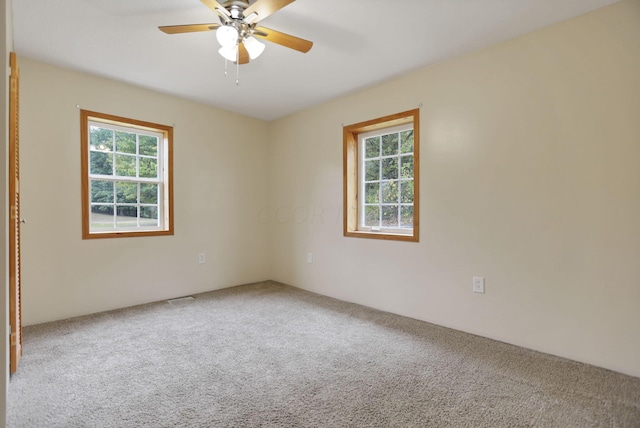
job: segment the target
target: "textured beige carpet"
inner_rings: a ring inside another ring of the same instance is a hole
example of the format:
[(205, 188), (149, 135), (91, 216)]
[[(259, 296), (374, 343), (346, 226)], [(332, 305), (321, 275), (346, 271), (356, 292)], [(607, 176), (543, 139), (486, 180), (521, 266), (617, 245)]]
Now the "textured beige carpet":
[(10, 379), (8, 420), (11, 427), (640, 427), (640, 379), (321, 296), (272, 282), (265, 282), (197, 295), (194, 301), (176, 304), (158, 303), (24, 328), (24, 355), (18, 373)]

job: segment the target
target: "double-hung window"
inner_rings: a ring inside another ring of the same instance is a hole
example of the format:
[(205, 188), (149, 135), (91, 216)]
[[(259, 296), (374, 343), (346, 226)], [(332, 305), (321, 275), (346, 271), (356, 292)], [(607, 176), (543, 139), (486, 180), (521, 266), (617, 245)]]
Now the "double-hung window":
[(413, 241), (418, 241), (419, 134), (419, 109), (344, 127), (344, 189), (345, 205), (344, 232), (345, 236)]
[(83, 238), (99, 238), (162, 235), (173, 235), (172, 202), (172, 128), (168, 126), (81, 110)]

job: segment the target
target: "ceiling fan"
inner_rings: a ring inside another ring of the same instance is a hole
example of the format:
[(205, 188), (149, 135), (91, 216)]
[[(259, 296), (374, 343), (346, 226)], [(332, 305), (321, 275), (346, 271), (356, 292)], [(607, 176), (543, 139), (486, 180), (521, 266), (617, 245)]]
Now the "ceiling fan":
[(257, 0), (250, 5), (250, 0), (230, 0), (221, 4), (215, 0), (200, 0), (218, 15), (220, 23), (160, 26), (160, 30), (168, 34), (173, 34), (217, 30), (216, 37), (221, 46), (219, 52), (224, 58), (237, 64), (245, 64), (259, 56), (265, 50), (265, 45), (255, 38), (259, 38), (305, 53), (311, 49), (313, 42), (257, 25), (260, 21), (296, 0)]

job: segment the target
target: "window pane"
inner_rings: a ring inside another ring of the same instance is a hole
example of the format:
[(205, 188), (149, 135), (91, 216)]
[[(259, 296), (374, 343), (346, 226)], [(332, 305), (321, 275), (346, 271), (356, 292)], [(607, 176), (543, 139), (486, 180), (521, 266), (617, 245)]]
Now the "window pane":
[(413, 227), (413, 207), (411, 206), (402, 206), (401, 209), (401, 222), (400, 226), (403, 227)]
[(407, 130), (409, 131), (405, 131), (401, 132), (401, 153), (408, 153), (413, 152), (414, 140), (414, 131), (412, 130)]
[(98, 205), (91, 207), (90, 220), (90, 229), (109, 229), (114, 227), (114, 205)]
[(398, 205), (394, 205), (390, 206), (382, 206), (382, 227), (398, 227)]
[(379, 218), (380, 210), (379, 206), (366, 206), (365, 209), (365, 226), (378, 226), (380, 225)]
[(101, 128), (92, 126), (90, 128), (90, 150), (94, 151), (99, 151), (108, 152), (113, 150), (113, 131), (110, 129)]
[(380, 156), (380, 137), (373, 137), (365, 139), (365, 158), (374, 158)]
[(369, 161), (365, 161), (365, 181), (374, 181), (379, 180), (380, 160), (373, 160)]
[(140, 183), (140, 203), (145, 204), (158, 204), (158, 190), (159, 186), (156, 184)]
[(153, 158), (140, 158), (140, 177), (147, 178), (157, 178), (158, 174), (157, 169), (157, 160)]
[(114, 200), (114, 183), (109, 181), (95, 180), (91, 180), (91, 202), (96, 203), (96, 202), (109, 203), (113, 204)]
[(116, 226), (120, 228), (125, 228), (129, 227), (133, 228), (137, 228), (137, 207), (129, 206), (117, 206)]
[(414, 163), (414, 159), (413, 155), (409, 155), (407, 156), (403, 156), (400, 158), (401, 162), (401, 178), (413, 178)]
[(389, 182), (382, 182), (382, 203), (398, 203), (398, 181), (391, 181)]
[(136, 134), (123, 132), (116, 132), (116, 151), (123, 153), (136, 154)]
[(90, 151), (90, 174), (113, 175), (113, 154), (109, 152)]
[(134, 156), (117, 154), (115, 155), (116, 167), (116, 175), (120, 176), (131, 177), (136, 177), (136, 157)]
[(140, 226), (152, 226), (157, 227), (159, 223), (158, 220), (158, 211), (159, 211), (157, 206), (146, 206), (140, 208)]
[(382, 179), (398, 179), (398, 158), (387, 158), (382, 160)]
[(378, 183), (368, 183), (366, 184), (365, 185), (365, 203), (379, 203), (379, 194), (380, 184)]
[(139, 154), (157, 157), (157, 152), (158, 138), (154, 137), (143, 135), (139, 135)]
[(116, 185), (117, 199), (116, 203), (137, 203), (138, 199), (137, 190), (138, 183), (121, 182), (117, 182)]
[(412, 181), (401, 181), (401, 203), (413, 203), (414, 199), (414, 182)]
[(382, 155), (387, 156), (398, 155), (398, 136), (397, 132), (392, 134), (382, 135)]

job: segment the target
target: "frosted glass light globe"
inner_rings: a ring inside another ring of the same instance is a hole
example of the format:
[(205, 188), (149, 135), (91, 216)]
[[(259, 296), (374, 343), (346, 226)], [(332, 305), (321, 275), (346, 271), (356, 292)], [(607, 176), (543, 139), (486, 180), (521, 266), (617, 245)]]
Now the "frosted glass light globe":
[(251, 59), (255, 59), (262, 54), (265, 48), (265, 44), (262, 43), (252, 36), (251, 36), (244, 39), (244, 44), (246, 48)]
[(217, 29), (216, 33), (216, 37), (221, 46), (225, 47), (232, 46), (236, 44), (239, 36), (236, 28), (231, 26), (226, 25)]
[(231, 46), (224, 46), (220, 48), (218, 52), (226, 59), (233, 62), (237, 61), (238, 48), (236, 44)]

